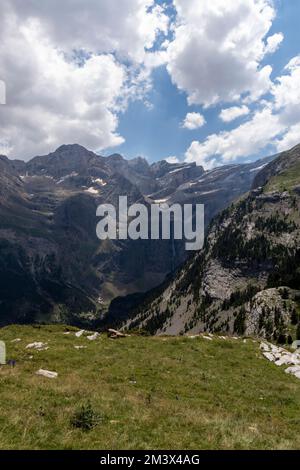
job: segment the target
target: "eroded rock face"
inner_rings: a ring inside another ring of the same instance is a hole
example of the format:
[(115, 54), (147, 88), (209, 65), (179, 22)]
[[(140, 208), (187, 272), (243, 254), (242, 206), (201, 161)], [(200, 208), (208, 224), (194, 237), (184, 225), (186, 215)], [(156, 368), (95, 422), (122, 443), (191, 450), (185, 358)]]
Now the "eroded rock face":
[(231, 294), (239, 288), (243, 288), (246, 281), (247, 283), (247, 278), (243, 276), (242, 271), (237, 267), (231, 267), (225, 266), (217, 259), (213, 259), (209, 261), (203, 275), (202, 294), (214, 299), (223, 300), (227, 299)]
[(284, 333), (291, 322), (291, 313), (294, 308), (296, 308), (296, 304), (293, 300), (288, 301), (282, 298), (283, 289), (267, 289), (257, 293), (245, 307), (245, 335), (254, 335), (262, 337), (275, 337), (282, 333)]

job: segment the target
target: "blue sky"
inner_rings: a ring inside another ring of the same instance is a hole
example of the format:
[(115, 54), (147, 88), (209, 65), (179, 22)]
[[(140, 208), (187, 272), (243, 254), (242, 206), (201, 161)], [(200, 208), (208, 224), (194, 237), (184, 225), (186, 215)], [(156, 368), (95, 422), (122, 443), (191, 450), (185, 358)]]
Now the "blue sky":
[(49, 153), (62, 144), (78, 143), (103, 155), (119, 152), (129, 159), (141, 154), (151, 162), (167, 158), (196, 163), (210, 169), (217, 165), (253, 160), (265, 155), (282, 151), (300, 142), (300, 2), (295, 0), (180, 0), (85, 0), (74, 2), (70, 0), (32, 0), (26, 3), (15, 0), (2, 0), (0, 4), (0, 80), (6, 84), (6, 106), (0, 105), (0, 153), (26, 160), (34, 156)]
[[(243, 122), (244, 118), (239, 119), (233, 123), (225, 126), (218, 117), (222, 105), (204, 111), (202, 106), (188, 106), (186, 93), (181, 91), (173, 84), (165, 66), (161, 66), (153, 72), (153, 89), (149, 95), (149, 100), (152, 104), (153, 108), (146, 108), (142, 102), (131, 103), (125, 113), (120, 115), (119, 131), (125, 137), (127, 141), (116, 150), (131, 158), (137, 155), (145, 156), (151, 161), (155, 161), (172, 156), (176, 156), (183, 160), (185, 152), (192, 140), (203, 140), (210, 134), (222, 131), (224, 129), (233, 129), (239, 122)], [(277, 16), (273, 23), (270, 33), (283, 32), (285, 38), (278, 49), (273, 55), (262, 62), (262, 64), (271, 64), (273, 68), (272, 78), (280, 75), (284, 67), (292, 57), (300, 53), (300, 30), (299, 26), (300, 16), (300, 2), (296, 0), (276, 1)], [(207, 123), (204, 127), (194, 130), (182, 129), (181, 124), (187, 113), (192, 111), (200, 112), (204, 115)], [(270, 147), (246, 158), (252, 160), (274, 150)], [(239, 157), (236, 161), (243, 161), (245, 157)]]

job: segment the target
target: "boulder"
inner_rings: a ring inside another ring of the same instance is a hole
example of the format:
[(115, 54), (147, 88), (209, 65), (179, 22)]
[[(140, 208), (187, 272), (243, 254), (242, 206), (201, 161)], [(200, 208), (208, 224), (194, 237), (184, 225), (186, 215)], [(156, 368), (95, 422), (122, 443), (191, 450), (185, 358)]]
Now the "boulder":
[(58, 373), (56, 372), (46, 370), (42, 369), (39, 369), (36, 373), (36, 375), (44, 376), (44, 377), (53, 379), (58, 377)]
[(293, 375), (298, 378), (300, 379), (300, 366), (291, 366), (293, 367), (288, 367), (285, 371), (285, 373)]
[(48, 345), (48, 343), (38, 342), (33, 342), (35, 343), (31, 343), (26, 346), (26, 349), (35, 349), (39, 351), (45, 350), (49, 349), (47, 345)]
[(85, 332), (85, 330), (79, 330), (81, 331), (77, 331), (75, 334), (76, 337), (78, 338), (82, 336)]
[(269, 352), (263, 352), (263, 356), (270, 361), (273, 362), (275, 361), (275, 358), (273, 354)]
[(126, 334), (114, 329), (108, 329), (108, 331), (107, 333), (109, 338), (113, 339), (124, 338), (129, 336), (131, 335)]
[(91, 341), (93, 341), (97, 339), (100, 335), (98, 332), (95, 332), (95, 333), (89, 336), (87, 336), (87, 339)]

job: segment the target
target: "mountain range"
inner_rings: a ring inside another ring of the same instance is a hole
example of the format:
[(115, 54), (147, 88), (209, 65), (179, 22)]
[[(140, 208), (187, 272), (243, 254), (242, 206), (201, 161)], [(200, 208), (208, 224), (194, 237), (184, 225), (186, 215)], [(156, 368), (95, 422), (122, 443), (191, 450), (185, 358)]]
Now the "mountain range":
[(204, 203), (206, 227), (218, 213), (251, 188), (253, 183), (273, 157), (246, 164), (227, 165), (207, 171), (195, 164), (158, 162), (151, 165), (141, 157), (128, 160), (117, 154), (104, 158), (76, 144), (62, 146), (48, 155), (35, 157), (28, 162), (0, 157), (0, 323), (64, 322), (79, 325), (99, 325), (110, 317), (123, 318), (144, 299), (145, 293), (166, 281), (187, 259), (183, 241), (175, 240), (108, 240), (100, 242), (96, 236), (96, 207), (103, 202), (117, 205), (119, 195), (127, 195), (129, 204), (140, 202), (148, 205), (164, 201), (168, 203)]
[(214, 218), (209, 227), (204, 248), (189, 259), (186, 263), (168, 283), (145, 299), (144, 303), (126, 324), (127, 328), (142, 328), (153, 334), (193, 334), (202, 332), (249, 335), (262, 337), (282, 343), (290, 343), (296, 338), (300, 339), (300, 220), (299, 216), (300, 202), (300, 144), (289, 151), (282, 153), (261, 169), (254, 178), (251, 190), (229, 206)]

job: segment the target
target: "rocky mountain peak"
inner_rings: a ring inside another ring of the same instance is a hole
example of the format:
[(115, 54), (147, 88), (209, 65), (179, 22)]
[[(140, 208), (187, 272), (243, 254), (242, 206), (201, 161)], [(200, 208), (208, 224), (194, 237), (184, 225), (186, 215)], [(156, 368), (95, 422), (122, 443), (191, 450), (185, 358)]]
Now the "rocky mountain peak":
[[(155, 240), (150, 242), (143, 240), (111, 240), (101, 243), (96, 236), (96, 206), (102, 202), (117, 205), (119, 195), (127, 195), (129, 204), (140, 202), (147, 204), (163, 200), (172, 203), (205, 203), (207, 224), (221, 210), (228, 206), (234, 199), (250, 189), (254, 176), (264, 161), (251, 165), (237, 165), (206, 172), (194, 163), (177, 163), (159, 162), (150, 166), (141, 156), (129, 161), (118, 154), (102, 157), (77, 144), (61, 146), (50, 154), (36, 157), (26, 163), (1, 157), (0, 162), (0, 213), (1, 220), (0, 235), (0, 282), (3, 286), (1, 310), (4, 322), (25, 318), (29, 321), (50, 320), (56, 311), (58, 320), (72, 322), (77, 324), (87, 319), (100, 321), (100, 317), (105, 315), (112, 299), (122, 295), (140, 294), (158, 285), (186, 259), (183, 240)], [(18, 295), (10, 296), (9, 286), (17, 286)], [(124, 317), (127, 311), (121, 301)]]

